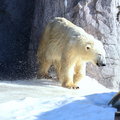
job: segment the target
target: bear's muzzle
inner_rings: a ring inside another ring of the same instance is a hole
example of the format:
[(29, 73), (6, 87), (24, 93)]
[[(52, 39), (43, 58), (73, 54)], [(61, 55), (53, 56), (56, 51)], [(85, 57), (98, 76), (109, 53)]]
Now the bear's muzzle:
[(96, 65), (100, 67), (101, 66), (106, 66), (106, 64), (104, 63), (100, 64), (102, 63), (96, 63)]
[(100, 54), (98, 54), (96, 65), (100, 67), (101, 66), (106, 66), (106, 61), (105, 57)]

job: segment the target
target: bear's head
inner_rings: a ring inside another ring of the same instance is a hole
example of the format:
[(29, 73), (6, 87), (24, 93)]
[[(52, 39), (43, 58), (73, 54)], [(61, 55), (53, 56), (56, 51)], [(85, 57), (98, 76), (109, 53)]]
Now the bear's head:
[(83, 42), (84, 44), (82, 49), (84, 49), (82, 53), (83, 56), (82, 57), (84, 61), (88, 62), (92, 62), (92, 63), (97, 65), (98, 66), (106, 66), (105, 52), (102, 42), (96, 39), (92, 36), (89, 36), (89, 38)]

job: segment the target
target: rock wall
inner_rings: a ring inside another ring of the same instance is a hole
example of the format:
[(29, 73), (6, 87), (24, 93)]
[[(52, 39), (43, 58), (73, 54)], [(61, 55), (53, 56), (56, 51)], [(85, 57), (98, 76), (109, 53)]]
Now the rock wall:
[(35, 56), (39, 42), (39, 38), (42, 31), (47, 22), (51, 19), (57, 16), (65, 17), (71, 21), (75, 24), (81, 27), (87, 31), (89, 33), (95, 36), (95, 37), (103, 42), (107, 54), (106, 59), (107, 57), (107, 66), (102, 68), (99, 68), (90, 64), (88, 64), (87, 69), (87, 74), (94, 78), (95, 78), (101, 83), (106, 86), (111, 88), (113, 87), (117, 89), (119, 89), (119, 84), (120, 84), (119, 80), (120, 74), (120, 46), (119, 48), (120, 42), (120, 36), (119, 38), (120, 30), (120, 1), (118, 0), (36, 0), (35, 6), (34, 19), (32, 31), (31, 38), (29, 53), (29, 62), (33, 71), (34, 74), (36, 70), (35, 60), (36, 62), (36, 56)]

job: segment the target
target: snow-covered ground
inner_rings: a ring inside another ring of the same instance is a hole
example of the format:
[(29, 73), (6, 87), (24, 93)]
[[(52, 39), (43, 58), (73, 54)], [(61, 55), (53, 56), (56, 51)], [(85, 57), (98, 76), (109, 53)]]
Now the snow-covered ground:
[(76, 90), (69, 89), (61, 87), (59, 83), (55, 81), (51, 80), (43, 79), (26, 80), (10, 81), (1, 81), (0, 84), (0, 120), (114, 120), (114, 113), (117, 110), (107, 105), (108, 103), (115, 93), (115, 91), (106, 88), (101, 85), (95, 80), (88, 77), (84, 78), (86, 79), (80, 81), (80, 89)]

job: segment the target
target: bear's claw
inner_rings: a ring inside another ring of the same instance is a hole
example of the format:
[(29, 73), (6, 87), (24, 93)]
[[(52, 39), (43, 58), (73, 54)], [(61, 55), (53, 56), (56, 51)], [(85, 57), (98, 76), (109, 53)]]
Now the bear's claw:
[(71, 89), (79, 89), (79, 86), (72, 84), (68, 85), (62, 84), (63, 87)]
[(39, 74), (41, 75), (37, 75), (37, 78), (40, 79), (40, 78), (51, 79), (52, 77), (46, 74), (44, 75)]
[(79, 86), (75, 86), (77, 87), (73, 87), (73, 89), (79, 89)]
[(79, 89), (79, 86), (76, 86), (72, 87), (68, 87), (66, 88), (73, 89)]

